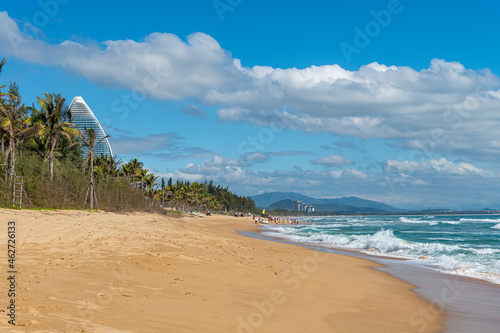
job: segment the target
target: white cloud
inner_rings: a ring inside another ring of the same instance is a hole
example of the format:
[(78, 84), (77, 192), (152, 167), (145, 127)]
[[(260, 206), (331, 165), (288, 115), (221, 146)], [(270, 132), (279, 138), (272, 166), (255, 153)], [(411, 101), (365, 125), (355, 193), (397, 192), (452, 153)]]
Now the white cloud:
[(326, 156), (314, 159), (310, 161), (312, 164), (321, 165), (328, 167), (334, 167), (344, 165), (352, 164), (352, 162), (345, 158), (341, 156), (337, 155), (328, 155), (330, 156)]
[(179, 146), (179, 141), (183, 139), (175, 133), (169, 132), (170, 133), (152, 134), (145, 137), (139, 137), (123, 136), (112, 140), (113, 149), (116, 154), (133, 154), (156, 151), (164, 149), (169, 149)]
[(167, 133), (153, 134), (143, 137), (134, 137), (126, 135), (110, 140), (112, 146), (115, 154), (120, 155), (135, 155), (137, 156), (152, 155), (162, 160), (200, 159), (203, 158), (207, 158), (214, 155), (214, 153), (199, 147), (186, 147), (184, 143), (184, 138), (173, 132)]
[[(308, 132), (325, 132), (367, 139), (376, 138), (404, 140), (398, 144), (401, 149), (421, 150), (428, 155), (434, 153), (452, 153), (465, 161), (481, 160), (490, 162), (499, 160), (498, 129), (500, 125), (500, 80), (488, 70), (476, 71), (466, 68), (460, 63), (436, 59), (431, 61), (429, 68), (418, 70), (403, 66), (388, 66), (377, 63), (368, 64), (354, 71), (344, 69), (337, 65), (313, 66), (306, 68), (275, 68), (267, 66), (244, 67), (211, 36), (198, 32), (190, 35), (184, 40), (175, 35), (167, 33), (152, 33), (140, 41), (126, 40), (92, 41), (86, 44), (67, 41), (57, 45), (23, 35), (16, 23), (6, 12), (0, 12), (0, 48), (4, 56), (18, 58), (28, 62), (60, 67), (103, 86), (131, 89), (155, 99), (194, 100), (207, 106), (217, 106), (219, 120), (223, 122), (248, 122), (262, 126), (273, 126)], [(197, 109), (186, 110), (200, 116)]]
[(247, 161), (255, 163), (261, 162), (265, 162), (270, 159), (268, 158), (271, 157), (267, 154), (264, 154), (260, 152), (255, 152), (251, 153), (248, 153), (243, 156), (243, 159)]
[(139, 42), (131, 40), (111, 40), (100, 43), (94, 42), (85, 45), (68, 40), (58, 45), (53, 45), (23, 35), (14, 21), (4, 12), (0, 12), (0, 47), (4, 56), (11, 56), (30, 62), (61, 67), (104, 86), (127, 88), (157, 99), (170, 99), (179, 100), (189, 97), (201, 97), (214, 88), (224, 86), (238, 86), (244, 76), (235, 68), (231, 55), (220, 47), (217, 41), (203, 33), (193, 33), (184, 41), (174, 34), (164, 33), (152, 33)]
[(432, 159), (420, 162), (405, 160), (406, 161), (391, 160), (387, 160), (383, 170), (390, 173), (399, 173), (403, 174), (410, 173), (415, 173), (434, 172), (443, 175), (475, 176), (486, 177), (494, 177), (497, 175), (492, 172), (478, 168), (468, 163), (461, 162), (456, 164), (444, 158), (437, 159)]
[[(429, 160), (420, 162), (388, 160), (382, 169), (368, 171), (357, 168), (349, 168), (338, 170), (323, 171), (311, 169), (307, 170), (297, 167), (290, 170), (277, 170), (270, 172), (248, 170), (243, 161), (216, 156), (199, 164), (191, 163), (185, 167), (160, 176), (193, 181), (212, 180), (216, 183), (223, 184), (240, 194), (246, 195), (277, 191), (292, 191), (315, 197), (331, 197), (354, 196), (381, 201), (398, 207), (417, 208), (435, 207), (444, 208), (481, 208), (500, 202), (500, 196), (495, 185), (500, 175), (465, 163), (454, 163), (445, 159)], [(471, 176), (476, 186), (470, 187)]]
[(361, 171), (354, 169), (341, 169), (343, 170), (338, 170), (330, 171), (329, 174), (332, 178), (337, 179), (343, 179), (347, 178), (356, 179), (367, 179), (368, 175), (365, 173)]

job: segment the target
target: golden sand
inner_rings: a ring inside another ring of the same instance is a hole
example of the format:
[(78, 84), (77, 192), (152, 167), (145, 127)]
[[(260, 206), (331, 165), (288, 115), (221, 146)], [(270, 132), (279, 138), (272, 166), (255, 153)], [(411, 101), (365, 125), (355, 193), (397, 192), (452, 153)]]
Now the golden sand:
[(420, 313), (429, 309), (429, 304), (419, 298), (410, 285), (374, 268), (379, 265), (369, 260), (319, 252), (298, 246), (250, 238), (240, 235), (237, 230), (256, 231), (252, 219), (221, 216), (172, 218), (156, 214), (137, 213), (125, 215), (99, 212), (59, 211), (0, 210), (0, 217), (4, 230), (0, 230), (0, 244), (7, 244), (7, 221), (16, 221), (16, 327), (7, 323), (8, 288), (7, 273), (7, 245), (2, 246), (0, 256), (1, 264), (0, 305), (0, 332), (303, 332), (439, 332), (441, 318), (437, 315), (423, 324)]

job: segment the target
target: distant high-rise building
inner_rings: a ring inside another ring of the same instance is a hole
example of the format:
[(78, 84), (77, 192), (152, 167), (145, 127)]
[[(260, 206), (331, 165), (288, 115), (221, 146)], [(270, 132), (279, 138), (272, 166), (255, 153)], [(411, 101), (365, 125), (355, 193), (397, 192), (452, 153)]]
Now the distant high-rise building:
[(293, 209), (296, 211), (303, 211), (309, 213), (314, 212), (315, 210), (314, 206), (306, 204), (301, 201), (297, 201), (296, 199), (293, 203)]
[[(78, 96), (74, 98), (69, 107), (72, 115), (72, 121), (81, 132), (84, 137), (87, 138), (85, 128), (89, 129), (93, 128), (96, 135), (96, 142), (98, 142), (106, 136), (104, 131), (98, 120), (90, 108), (83, 99), (82, 97)], [(107, 138), (104, 138), (94, 149), (94, 156), (105, 156), (103, 155), (113, 156), (111, 147)], [(85, 158), (88, 152), (88, 147), (82, 146), (84, 154)]]

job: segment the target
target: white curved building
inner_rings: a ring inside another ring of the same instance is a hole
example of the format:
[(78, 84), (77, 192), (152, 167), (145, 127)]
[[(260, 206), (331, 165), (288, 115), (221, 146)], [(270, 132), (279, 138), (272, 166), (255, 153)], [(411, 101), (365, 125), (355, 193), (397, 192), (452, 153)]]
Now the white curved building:
[[(98, 120), (92, 111), (80, 95), (74, 98), (69, 107), (72, 115), (72, 121), (81, 132), (86, 139), (86, 134), (85, 127), (88, 129), (93, 128), (95, 132), (96, 136), (96, 140), (98, 141), (105, 137), (106, 135), (103, 129)], [(99, 143), (94, 149), (94, 156), (99, 156), (104, 155), (113, 156), (111, 147), (107, 138)], [(88, 147), (82, 146), (84, 153), (83, 158), (87, 155), (88, 151)]]

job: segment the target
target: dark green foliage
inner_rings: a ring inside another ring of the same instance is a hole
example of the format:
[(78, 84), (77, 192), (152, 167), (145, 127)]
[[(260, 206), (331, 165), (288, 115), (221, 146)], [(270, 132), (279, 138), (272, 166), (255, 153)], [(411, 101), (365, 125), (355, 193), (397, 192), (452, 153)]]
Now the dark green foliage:
[[(195, 196), (200, 197), (204, 195), (210, 198), (213, 202), (212, 209), (219, 211), (231, 211), (256, 213), (259, 210), (257, 210), (253, 201), (250, 197), (239, 196), (229, 191), (230, 188), (219, 185), (214, 185), (213, 181), (206, 181), (200, 184), (196, 182), (191, 184), (189, 181), (177, 180), (176, 185), (166, 187), (174, 191), (175, 196), (172, 200), (176, 200), (176, 196), (180, 194), (180, 201), (182, 201), (182, 193), (186, 191), (188, 192), (197, 191)], [(189, 203), (189, 199), (185, 201)], [(195, 190), (192, 188), (198, 188)]]

